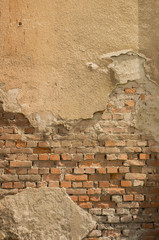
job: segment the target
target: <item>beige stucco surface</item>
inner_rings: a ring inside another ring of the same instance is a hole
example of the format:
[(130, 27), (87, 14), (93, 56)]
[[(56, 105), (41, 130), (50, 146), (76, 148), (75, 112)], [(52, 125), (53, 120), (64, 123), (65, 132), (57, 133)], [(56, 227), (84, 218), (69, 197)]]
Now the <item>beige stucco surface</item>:
[(0, 44), (0, 75), (1, 99), (4, 103), (5, 110), (22, 112), (31, 120), (36, 118), (37, 124), (50, 125), (57, 119), (71, 119), (88, 118), (92, 116), (94, 112), (102, 110), (105, 108), (107, 97), (114, 87), (115, 83), (111, 80), (106, 61), (101, 60), (100, 56), (107, 53), (127, 49), (138, 50), (138, 1), (117, 0), (82, 0), (78, 1), (74, 0), (0, 0), (0, 27), (1, 31)]
[(159, 53), (158, 55), (159, 49), (159, 1), (154, 0), (148, 1), (150, 0), (139, 0), (138, 11), (138, 16), (139, 40), (139, 51), (144, 54), (150, 59), (147, 70), (152, 79), (159, 85)]
[(54, 239), (59, 240), (81, 240), (92, 230), (95, 225), (95, 221), (93, 220), (91, 215), (82, 209), (73, 202), (66, 193), (65, 189), (53, 188), (41, 187), (43, 188), (28, 188), (17, 194), (4, 197), (0, 202), (0, 240), (10, 239), (33, 240), (43, 240), (45, 239), (50, 240)]

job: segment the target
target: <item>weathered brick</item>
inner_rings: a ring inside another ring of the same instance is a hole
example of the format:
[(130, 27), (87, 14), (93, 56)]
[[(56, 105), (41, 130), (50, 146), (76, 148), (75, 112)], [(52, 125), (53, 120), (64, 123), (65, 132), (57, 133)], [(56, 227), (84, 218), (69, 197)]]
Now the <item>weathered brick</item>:
[(39, 155), (39, 160), (45, 160), (43, 161), (47, 160), (45, 161), (49, 160), (49, 158), (48, 154), (43, 154)]
[(146, 174), (136, 173), (126, 173), (125, 175), (125, 179), (130, 179), (134, 180), (132, 179), (137, 180), (135, 179), (139, 180), (143, 180), (146, 179)]
[(82, 186), (82, 182), (73, 182), (72, 185), (73, 188), (81, 188)]
[(14, 182), (14, 188), (16, 188), (20, 189), (24, 188), (24, 183), (22, 182)]
[(49, 148), (44, 148), (40, 147), (42, 148), (38, 147), (40, 148), (34, 148), (33, 151), (34, 154), (40, 154), (47, 153), (51, 153), (51, 149)]
[(90, 202), (86, 202), (82, 203), (79, 203), (79, 205), (81, 208), (88, 209), (92, 208), (92, 203)]
[(107, 167), (107, 173), (117, 173), (118, 171), (118, 167)]
[(131, 187), (132, 186), (132, 182), (130, 181), (121, 181), (121, 186), (124, 187)]
[(93, 181), (85, 181), (87, 182), (83, 182), (83, 188), (93, 188)]
[(71, 182), (63, 181), (61, 181), (61, 187), (66, 188), (71, 188)]
[(51, 174), (61, 174), (61, 169), (59, 168), (51, 168)]
[(87, 175), (78, 175), (66, 174), (65, 179), (67, 181), (83, 181), (87, 180)]
[(60, 176), (56, 174), (57, 175), (43, 175), (42, 177), (43, 181), (49, 181), (47, 182), (52, 181), (59, 181), (60, 177)]
[(80, 195), (79, 197), (79, 201), (80, 201), (84, 202), (82, 201), (87, 202), (89, 201), (89, 197), (86, 195)]
[(10, 167), (14, 167), (17, 168), (17, 167), (21, 168), (26, 167), (28, 168), (32, 166), (32, 162), (30, 161), (11, 161), (10, 163)]
[(40, 176), (38, 175), (19, 175), (19, 180), (22, 181), (26, 181), (33, 182), (40, 181)]
[(133, 195), (124, 195), (123, 197), (124, 201), (133, 201)]
[(64, 160), (68, 160), (66, 161), (72, 160), (72, 155), (68, 154), (61, 154), (61, 159)]
[(125, 189), (123, 188), (107, 188), (103, 189), (103, 192), (111, 195), (117, 195), (115, 194), (123, 195), (125, 193)]
[(59, 187), (59, 181), (55, 181), (53, 182), (49, 182), (49, 185), (47, 186), (51, 187), (55, 187), (55, 188)]
[(50, 156), (50, 160), (55, 161), (59, 161), (60, 159), (60, 155), (58, 154), (51, 154)]
[(149, 157), (149, 154), (141, 153), (139, 157), (141, 158), (139, 159), (147, 160), (145, 159), (149, 159), (150, 155)]
[(2, 183), (2, 188), (5, 189), (9, 189), (13, 188), (13, 186), (12, 182), (5, 182), (7, 183)]

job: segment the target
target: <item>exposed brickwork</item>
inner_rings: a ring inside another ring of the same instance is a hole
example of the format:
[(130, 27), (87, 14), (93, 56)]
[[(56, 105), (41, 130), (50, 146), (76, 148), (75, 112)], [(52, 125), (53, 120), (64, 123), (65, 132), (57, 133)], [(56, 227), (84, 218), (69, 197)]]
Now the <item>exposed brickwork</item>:
[(87, 240), (133, 239), (150, 240), (159, 240), (159, 148), (157, 144), (150, 136), (146, 136), (133, 126), (133, 119), (135, 112), (136, 101), (144, 101), (143, 95), (148, 94), (142, 91), (142, 98), (137, 86), (129, 83), (124, 87), (119, 87), (111, 96), (106, 109), (98, 122), (90, 126), (85, 120), (85, 127), (81, 124), (66, 134), (56, 135), (46, 135), (36, 132), (25, 117), (21, 114), (5, 113), (1, 107), (0, 130), (0, 188), (10, 190), (16, 189), (20, 190), (27, 187), (39, 187), (43, 186), (56, 187), (64, 187), (74, 202), (91, 213), (95, 217), (97, 224), (94, 229), (89, 235)]

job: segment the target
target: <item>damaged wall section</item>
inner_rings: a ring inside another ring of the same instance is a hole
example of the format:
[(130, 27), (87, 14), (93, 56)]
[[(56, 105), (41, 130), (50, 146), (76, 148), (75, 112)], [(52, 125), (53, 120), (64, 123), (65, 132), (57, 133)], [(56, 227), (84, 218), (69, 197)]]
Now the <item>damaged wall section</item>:
[[(158, 164), (159, 156), (159, 149), (158, 144), (151, 135), (145, 135), (145, 132), (135, 127), (135, 121), (138, 104), (136, 102), (141, 101), (141, 105), (145, 104), (145, 96), (149, 98), (154, 97), (146, 89), (136, 82), (129, 80), (126, 84), (117, 86), (110, 96), (107, 106), (103, 113), (96, 114), (94, 120), (87, 121), (83, 121), (62, 134), (57, 132), (52, 134), (43, 133), (31, 127), (21, 114), (8, 113), (1, 111), (1, 134), (0, 139), (1, 149), (0, 172), (1, 197), (2, 199), (9, 194), (15, 194), (19, 191), (23, 191), (26, 187), (37, 188), (45, 186), (55, 188), (53, 187), (65, 188), (71, 199), (78, 205), (93, 215), (97, 224), (85, 239), (129, 239), (143, 240), (153, 238), (157, 240), (159, 233), (159, 217), (158, 210), (159, 206), (158, 191), (159, 168)], [(23, 124), (19, 124), (22, 117)], [(35, 131), (30, 132), (31, 129)]]

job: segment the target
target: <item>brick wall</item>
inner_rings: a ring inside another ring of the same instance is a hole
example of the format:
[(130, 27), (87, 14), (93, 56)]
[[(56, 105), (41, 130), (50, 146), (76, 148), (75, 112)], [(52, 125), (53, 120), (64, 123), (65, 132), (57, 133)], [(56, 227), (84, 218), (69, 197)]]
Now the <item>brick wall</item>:
[(133, 122), (136, 112), (136, 102), (140, 102), (145, 105), (145, 99), (153, 98), (136, 84), (129, 83), (122, 87), (118, 87), (111, 95), (105, 110), (101, 115), (100, 119), (80, 121), (70, 132), (62, 128), (55, 134), (47, 134), (41, 133), (32, 127), (27, 119), (20, 113), (12, 113), (4, 112), (1, 106), (0, 117), (0, 193), (1, 198), (7, 194), (14, 194), (18, 191), (27, 187), (39, 187), (43, 186), (54, 187), (64, 187), (74, 202), (92, 214), (98, 223), (86, 239), (93, 240), (101, 239), (105, 240), (118, 239), (124, 240), (128, 239), (155, 240), (159, 239), (159, 152), (159, 148), (157, 144), (151, 136), (147, 136), (141, 131), (136, 129)]

